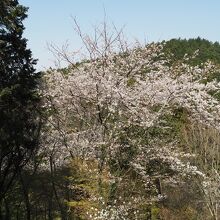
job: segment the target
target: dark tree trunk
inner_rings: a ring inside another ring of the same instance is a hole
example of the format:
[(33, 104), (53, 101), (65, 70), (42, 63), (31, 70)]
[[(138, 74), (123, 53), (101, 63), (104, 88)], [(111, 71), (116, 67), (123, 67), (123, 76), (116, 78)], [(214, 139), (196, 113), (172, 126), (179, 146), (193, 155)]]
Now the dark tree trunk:
[(53, 199), (53, 194), (51, 191), (50, 196), (50, 197), (48, 201), (48, 220), (53, 220), (53, 203), (52, 205)]
[(21, 171), (19, 171), (19, 176), (22, 189), (22, 191), (24, 199), (26, 210), (26, 218), (27, 220), (31, 220), (31, 206), (29, 196), (29, 192), (27, 184), (25, 184), (25, 181), (22, 175)]
[(10, 220), (11, 219), (10, 214), (10, 210), (8, 202), (5, 198), (4, 200), (5, 210), (5, 220)]
[(155, 180), (155, 184), (158, 194), (162, 194), (162, 187), (161, 183), (160, 178), (156, 178)]
[(2, 208), (2, 200), (0, 200), (0, 219), (3, 219)]
[(53, 160), (51, 156), (50, 158), (50, 163), (51, 175), (51, 179), (52, 187), (55, 197), (56, 200), (59, 208), (60, 209), (61, 217), (62, 220), (66, 220), (67, 219), (65, 211), (63, 206), (59, 198), (56, 188), (54, 179), (55, 175), (54, 176)]

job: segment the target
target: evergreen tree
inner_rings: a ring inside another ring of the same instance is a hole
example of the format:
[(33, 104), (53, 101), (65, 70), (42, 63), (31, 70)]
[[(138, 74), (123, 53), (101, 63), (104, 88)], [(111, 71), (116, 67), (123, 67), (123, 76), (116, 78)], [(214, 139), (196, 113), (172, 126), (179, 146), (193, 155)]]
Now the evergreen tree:
[(27, 47), (27, 40), (22, 37), (23, 32), (24, 30), (23, 21), (27, 16), (27, 8), (19, 4), (18, 0), (1, 0), (0, 3), (0, 202), (4, 199), (7, 192), (10, 188), (17, 175), (33, 156), (37, 150), (40, 125), (38, 110), (38, 108), (40, 101), (37, 91), (39, 73), (36, 73), (34, 66), (37, 62), (32, 57), (31, 51)]

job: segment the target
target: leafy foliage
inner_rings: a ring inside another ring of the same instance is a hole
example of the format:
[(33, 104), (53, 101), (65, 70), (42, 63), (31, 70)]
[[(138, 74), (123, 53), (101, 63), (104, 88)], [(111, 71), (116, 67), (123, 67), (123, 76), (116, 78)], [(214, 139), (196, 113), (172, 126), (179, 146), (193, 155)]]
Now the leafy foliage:
[(18, 1), (14, 0), (5, 0), (0, 2), (0, 121), (0, 172), (0, 202), (4, 197), (18, 173), (27, 163), (36, 151), (37, 147), (39, 132), (39, 114), (36, 112), (39, 105), (39, 97), (37, 93), (39, 74), (35, 72), (34, 66), (37, 61), (32, 59), (30, 50), (26, 49), (27, 40), (22, 37), (24, 27), (22, 22), (26, 15), (27, 8), (24, 7), (18, 4)]

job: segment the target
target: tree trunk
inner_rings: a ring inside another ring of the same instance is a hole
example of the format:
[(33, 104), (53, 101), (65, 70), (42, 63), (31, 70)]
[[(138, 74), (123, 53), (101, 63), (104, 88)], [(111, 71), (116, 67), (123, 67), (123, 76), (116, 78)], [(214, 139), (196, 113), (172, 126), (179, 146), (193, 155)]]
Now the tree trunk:
[(53, 194), (51, 191), (50, 196), (50, 197), (48, 201), (48, 220), (53, 220), (53, 209), (52, 211), (53, 205), (52, 207), (53, 203), (52, 205), (53, 199)]
[(55, 197), (56, 200), (60, 210), (61, 216), (61, 218), (62, 220), (66, 220), (67, 219), (65, 211), (63, 206), (61, 202), (60, 201), (56, 188), (54, 180), (54, 175), (53, 160), (51, 156), (50, 158), (50, 163), (51, 175), (51, 179), (52, 187)]
[(9, 205), (6, 199), (4, 199), (5, 209), (5, 220), (10, 220), (11, 219), (10, 214), (10, 210)]
[(2, 200), (0, 200), (0, 219), (3, 219), (2, 210)]
[(23, 178), (21, 171), (19, 171), (19, 176), (22, 189), (24, 200), (26, 208), (26, 218), (27, 220), (31, 220), (31, 206), (30, 202), (29, 197), (28, 187)]

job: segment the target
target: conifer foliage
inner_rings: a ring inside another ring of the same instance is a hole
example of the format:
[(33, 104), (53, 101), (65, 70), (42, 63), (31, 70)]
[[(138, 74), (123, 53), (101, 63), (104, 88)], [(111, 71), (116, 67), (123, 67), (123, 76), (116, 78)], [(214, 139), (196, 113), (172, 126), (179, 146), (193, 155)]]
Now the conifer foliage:
[(34, 154), (37, 148), (37, 143), (40, 125), (37, 111), (39, 103), (39, 96), (37, 92), (39, 73), (36, 73), (34, 66), (37, 62), (32, 57), (31, 51), (27, 47), (27, 40), (22, 37), (24, 29), (23, 21), (27, 16), (27, 8), (20, 5), (17, 0), (1, 0), (0, 3), (0, 201), (2, 200), (15, 179), (17, 175)]

